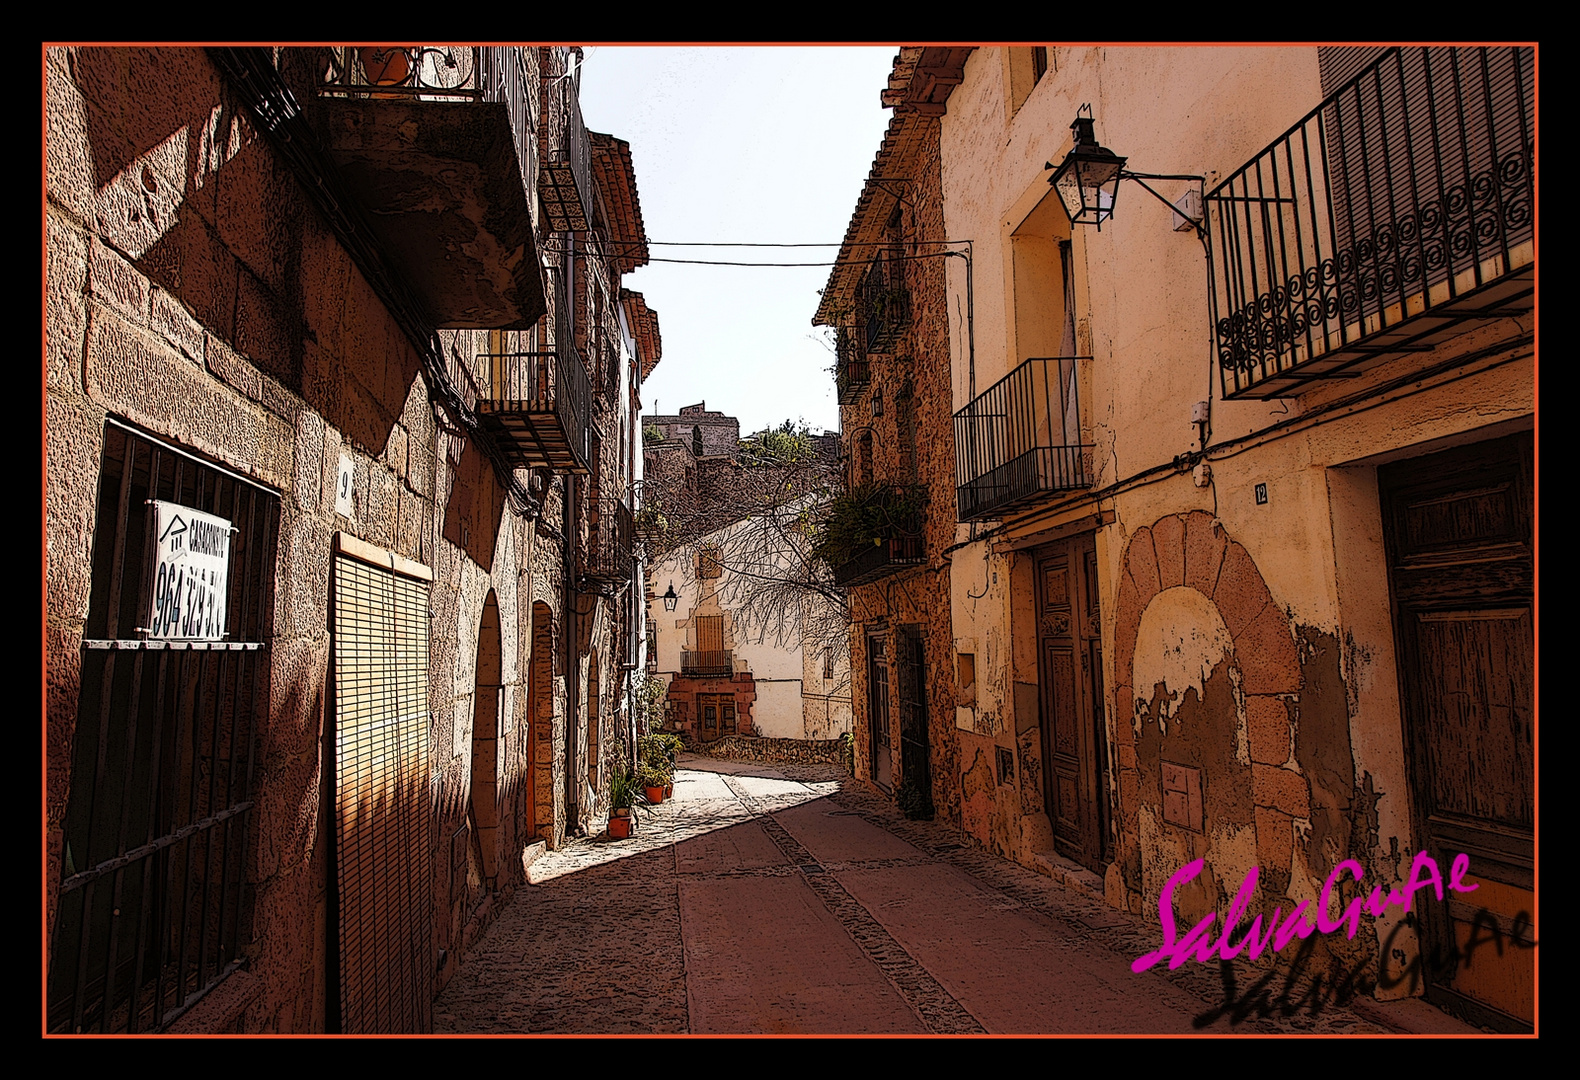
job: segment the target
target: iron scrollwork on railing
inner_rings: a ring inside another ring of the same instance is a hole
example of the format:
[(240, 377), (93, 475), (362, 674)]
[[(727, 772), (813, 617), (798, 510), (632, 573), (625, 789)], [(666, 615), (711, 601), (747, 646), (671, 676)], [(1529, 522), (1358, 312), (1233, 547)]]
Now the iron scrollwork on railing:
[(478, 81), (479, 49), (475, 47), (445, 46), (336, 46), (328, 49), (328, 65), (320, 92), (331, 95), (360, 96), (401, 96), (472, 99), (481, 96), (483, 90)]
[(1389, 49), (1207, 197), (1213, 218), (1213, 290), (1215, 347), (1227, 395), (1243, 392), (1325, 354), (1357, 349), (1358, 342), (1530, 264), (1534, 260), (1531, 89), (1529, 49)]

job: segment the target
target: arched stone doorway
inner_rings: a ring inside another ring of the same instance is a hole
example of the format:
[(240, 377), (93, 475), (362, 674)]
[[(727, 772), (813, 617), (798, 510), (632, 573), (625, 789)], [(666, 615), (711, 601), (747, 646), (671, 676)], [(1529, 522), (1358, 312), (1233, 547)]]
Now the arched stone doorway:
[(473, 704), (472, 746), (468, 813), (472, 824), (475, 884), (481, 884), (487, 892), (495, 888), (499, 870), (499, 763), (503, 745), (500, 733), (501, 695), (501, 642), (499, 613), (495, 594), (491, 589), (485, 598), (478, 637)]
[(1293, 724), (1303, 677), (1289, 618), (1275, 602), (1252, 556), (1208, 513), (1196, 511), (1162, 518), (1132, 534), (1125, 552), (1116, 608), (1114, 737), (1119, 805), (1118, 869), (1133, 906), (1155, 904), (1160, 886), (1185, 861), (1200, 856), (1210, 865), (1198, 881), (1200, 896), (1178, 896), (1183, 919), (1214, 909), (1219, 886), (1232, 896), (1245, 869), (1260, 865), (1265, 894), (1276, 897), (1289, 888), (1296, 820), (1309, 814), (1310, 784), (1293, 759)]

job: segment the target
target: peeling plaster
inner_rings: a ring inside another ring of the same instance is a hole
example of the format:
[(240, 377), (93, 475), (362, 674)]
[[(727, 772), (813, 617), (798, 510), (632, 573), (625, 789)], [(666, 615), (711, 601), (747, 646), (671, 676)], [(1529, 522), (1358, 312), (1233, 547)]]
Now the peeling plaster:
[[(1206, 681), (1231, 648), (1234, 641), (1214, 603), (1195, 589), (1178, 585), (1157, 594), (1143, 612), (1137, 634), (1132, 685), (1139, 694), (1147, 691), (1156, 705), (1155, 717), (1162, 732), (1167, 733), (1169, 720), (1173, 718), (1190, 689), (1201, 699)], [(1250, 763), (1243, 733), (1238, 737), (1237, 756), (1244, 763)], [(1244, 732), (1244, 706), (1237, 693), (1237, 728)]]

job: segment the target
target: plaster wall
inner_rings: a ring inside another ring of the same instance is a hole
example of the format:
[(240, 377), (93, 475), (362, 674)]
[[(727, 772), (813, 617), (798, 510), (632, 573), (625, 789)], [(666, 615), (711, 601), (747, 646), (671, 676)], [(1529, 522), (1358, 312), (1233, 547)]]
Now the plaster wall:
[[(1005, 520), (961, 525), (950, 561), (954, 649), (974, 655), (976, 683), (956, 707), (964, 829), (984, 845), (1033, 866), (1052, 846), (1037, 784), (1042, 749), (1016, 739), (1037, 710), (1034, 628), (1023, 552), (1039, 542), (1095, 527), (1102, 614), (1104, 704), (1115, 858), (1104, 883), (1111, 904), (1153, 911), (1166, 876), (1199, 854), (1209, 868), (1178, 905), (1182, 920), (1225, 908), (1247, 868), (1260, 864), (1266, 904), (1313, 899), (1338, 859), (1356, 857), (1384, 885), (1408, 875), (1413, 839), (1375, 465), (1529, 426), (1535, 406), (1531, 317), (1486, 319), (1427, 353), (1281, 400), (1223, 402), (1212, 356), (1204, 251), (1191, 233), (1170, 231), (1170, 210), (1132, 182), (1121, 185), (1115, 215), (1101, 229), (1072, 229), (1050, 191), (1044, 166), (1070, 150), (1069, 122), (1089, 101), (1101, 140), (1137, 171), (1203, 174), (1209, 189), (1321, 101), (1315, 48), (1053, 48), (1042, 81), (1010, 93), (1014, 57), (1005, 49), (976, 49), (942, 119), (942, 175), (947, 235), (973, 238), (974, 372), (965, 323), (950, 323), (953, 407), (960, 408), (1028, 357), (1060, 355), (1065, 316), (1056, 242), (1072, 243), (1075, 350), (1084, 442), (1093, 445), (1093, 485), (1103, 496), (1051, 496)], [(1206, 779), (1207, 827), (1194, 832), (1163, 820), (1160, 762), (1200, 767)], [(1201, 487), (1171, 461), (1201, 447), (1190, 406), (1211, 401), (1210, 481)], [(1393, 912), (1349, 948), (1373, 955), (1399, 916)], [(1005, 785), (993, 765), (999, 749), (1019, 754), (1016, 781)], [(948, 267), (950, 297), (966, 297), (964, 266)], [(1165, 198), (1183, 196), (1188, 182), (1155, 181)], [(1414, 946), (1408, 931), (1396, 939), (1406, 955), (1381, 961), (1407, 964)]]

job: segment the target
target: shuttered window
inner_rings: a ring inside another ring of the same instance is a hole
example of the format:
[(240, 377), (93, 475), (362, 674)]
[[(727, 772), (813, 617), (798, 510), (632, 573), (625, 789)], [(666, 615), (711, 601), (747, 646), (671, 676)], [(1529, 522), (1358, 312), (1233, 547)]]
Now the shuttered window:
[(431, 864), (433, 817), (427, 779), (428, 705), (428, 598), (431, 570), (342, 535), (338, 536), (333, 582), (336, 786), (336, 847), (339, 1028), (347, 1033), (425, 1032), (432, 1026)]

